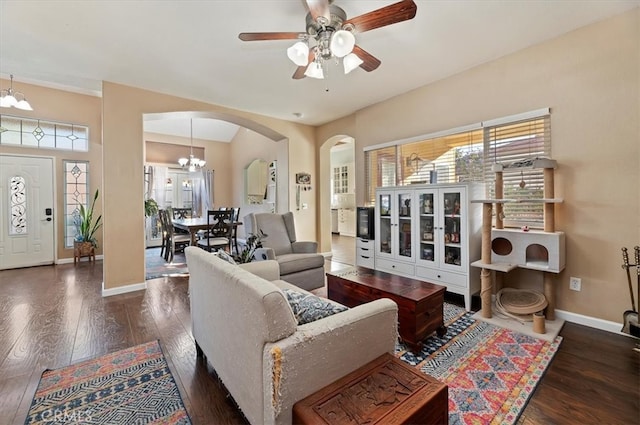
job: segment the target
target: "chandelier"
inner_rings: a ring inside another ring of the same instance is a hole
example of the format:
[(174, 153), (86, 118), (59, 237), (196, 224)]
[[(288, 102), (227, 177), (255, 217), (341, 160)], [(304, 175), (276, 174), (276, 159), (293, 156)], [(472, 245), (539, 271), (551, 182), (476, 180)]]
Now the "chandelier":
[(194, 172), (204, 167), (207, 162), (198, 158), (193, 155), (193, 120), (191, 117), (190, 122), (190, 153), (189, 158), (183, 157), (178, 160), (179, 165), (184, 169), (188, 169), (189, 172)]
[[(315, 21), (309, 13), (307, 17), (307, 34), (301, 35), (302, 39), (287, 49), (287, 55), (292, 62), (299, 66), (307, 66), (304, 75), (313, 78), (324, 79), (325, 62), (334, 60), (338, 63), (342, 60), (344, 73), (348, 74), (362, 64), (363, 60), (356, 55), (353, 51), (355, 45), (354, 26), (350, 24), (342, 24), (347, 19), (344, 10), (332, 5), (330, 19), (319, 15)], [(314, 45), (309, 45), (312, 40)]]
[(10, 80), (11, 80), (9, 89), (4, 89), (0, 91), (0, 107), (4, 107), (8, 108), (13, 107), (23, 110), (32, 111), (33, 109), (26, 99), (23, 93), (19, 92), (13, 90), (12, 85), (13, 79), (13, 75), (10, 75)]

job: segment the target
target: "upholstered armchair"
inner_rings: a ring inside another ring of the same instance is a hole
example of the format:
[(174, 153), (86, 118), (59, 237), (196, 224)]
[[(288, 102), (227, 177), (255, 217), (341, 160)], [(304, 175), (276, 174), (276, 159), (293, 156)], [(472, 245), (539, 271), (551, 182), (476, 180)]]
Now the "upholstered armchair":
[(260, 230), (268, 236), (262, 240), (263, 249), (258, 253), (265, 257), (261, 259), (276, 260), (279, 265), (281, 279), (306, 290), (315, 289), (324, 286), (324, 257), (317, 252), (317, 242), (307, 241), (297, 241), (293, 213), (288, 212), (283, 214), (265, 213), (253, 213), (244, 217), (243, 223), (245, 227), (246, 234), (256, 234)]

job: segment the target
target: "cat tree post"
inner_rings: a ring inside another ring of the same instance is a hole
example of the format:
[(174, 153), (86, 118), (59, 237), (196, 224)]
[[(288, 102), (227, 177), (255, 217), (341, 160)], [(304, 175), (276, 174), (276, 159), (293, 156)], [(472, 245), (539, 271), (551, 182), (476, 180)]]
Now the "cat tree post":
[[(544, 272), (543, 291), (548, 303), (546, 310), (546, 320), (555, 320), (555, 288), (552, 273)], [(545, 203), (544, 208), (544, 232), (555, 232), (555, 216), (554, 218), (555, 207), (555, 203)], [(554, 198), (554, 168), (546, 168), (543, 170), (544, 176), (544, 198), (549, 199)]]
[[(554, 198), (554, 168), (546, 168), (543, 170), (544, 182), (544, 198), (549, 199)], [(555, 232), (554, 203), (544, 203), (544, 232)]]
[[(503, 171), (495, 171), (495, 199), (503, 199)], [(504, 229), (503, 220), (503, 209), (504, 207), (502, 203), (497, 203), (495, 207), (496, 211), (495, 228), (498, 229)]]
[[(482, 220), (482, 238), (481, 261), (484, 264), (491, 264), (491, 232), (492, 210), (492, 203), (485, 202), (483, 203)], [(492, 307), (491, 303), (492, 287), (491, 271), (488, 269), (483, 267), (480, 274), (481, 278), (481, 289), (480, 293), (481, 297), (481, 311), (484, 318), (492, 318)]]

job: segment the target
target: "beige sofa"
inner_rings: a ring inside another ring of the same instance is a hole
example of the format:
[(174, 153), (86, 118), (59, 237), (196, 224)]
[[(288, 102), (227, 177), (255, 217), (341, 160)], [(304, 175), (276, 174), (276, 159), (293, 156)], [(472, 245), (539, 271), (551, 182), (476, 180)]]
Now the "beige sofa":
[(248, 420), (253, 424), (291, 424), (294, 403), (381, 355), (394, 350), (397, 334), (397, 305), (389, 299), (378, 300), (299, 326), (282, 288), (289, 288), (300, 292), (304, 291), (279, 279), (279, 267), (276, 261), (261, 261), (240, 265), (229, 264), (215, 255), (194, 247), (188, 247), (185, 251), (190, 274), (189, 285), (193, 335), (199, 356), (205, 356)]

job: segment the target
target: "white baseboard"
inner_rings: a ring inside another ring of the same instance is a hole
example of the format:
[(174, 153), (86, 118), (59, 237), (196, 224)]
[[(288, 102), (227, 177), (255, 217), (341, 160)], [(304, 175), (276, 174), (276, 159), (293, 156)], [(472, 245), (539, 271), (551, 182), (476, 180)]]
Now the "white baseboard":
[(328, 252), (322, 252), (321, 255), (322, 255), (326, 258), (324, 259), (328, 259), (332, 258), (332, 252), (330, 251)]
[(555, 312), (557, 317), (565, 320), (565, 321), (574, 323), (613, 333), (631, 337), (627, 334), (620, 331), (624, 324), (596, 318), (566, 311), (556, 309)]
[[(74, 262), (74, 259), (72, 258), (63, 258), (55, 261), (55, 264), (69, 264)], [(103, 260), (105, 256), (101, 255), (96, 255), (95, 259), (98, 260)]]
[(104, 282), (102, 282), (102, 296), (105, 297), (116, 295), (143, 290), (147, 288), (146, 282), (112, 288), (106, 289), (104, 287)]

